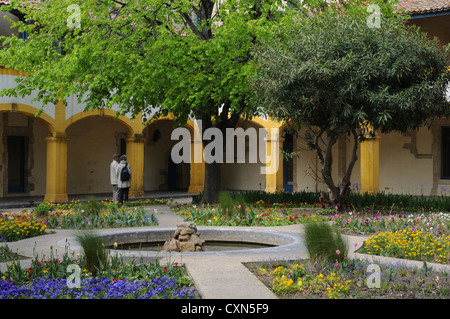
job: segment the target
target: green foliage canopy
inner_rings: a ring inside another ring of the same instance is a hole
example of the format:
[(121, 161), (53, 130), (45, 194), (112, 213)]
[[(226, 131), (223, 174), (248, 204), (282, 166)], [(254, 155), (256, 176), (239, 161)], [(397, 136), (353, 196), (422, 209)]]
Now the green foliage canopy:
[(406, 27), (404, 21), (397, 16), (381, 15), (380, 28), (370, 28), (367, 23), (368, 14), (361, 10), (347, 11), (329, 10), (300, 20), (293, 24), (280, 26), (277, 30), (276, 41), (266, 41), (257, 51), (259, 66), (259, 74), (254, 83), (263, 104), (273, 116), (280, 119), (342, 133), (355, 129), (359, 129), (363, 123), (369, 123), (373, 129), (385, 133), (393, 131), (403, 132), (415, 129), (431, 118), (448, 114), (448, 105), (445, 101), (446, 90), (449, 84), (450, 74), (447, 65), (449, 56), (438, 44), (436, 39), (431, 40), (415, 26)]
[[(285, 12), (280, 11), (281, 1), (235, 0), (220, 1), (212, 0), (140, 0), (104, 1), (88, 0), (80, 2), (73, 6), (73, 0), (50, 0), (29, 4), (25, 1), (13, 1), (7, 9), (24, 12), (25, 20), (14, 24), (21, 32), (28, 31), (27, 41), (14, 37), (2, 37), (1, 40), (6, 49), (0, 51), (0, 63), (11, 69), (26, 71), (29, 76), (18, 79), (20, 85), (16, 88), (3, 91), (7, 95), (29, 95), (34, 89), (39, 91), (38, 99), (45, 104), (55, 102), (73, 95), (86, 104), (86, 110), (93, 109), (118, 107), (120, 114), (142, 114), (144, 120), (154, 116), (172, 114), (183, 124), (190, 116), (199, 119), (213, 117), (216, 121), (225, 120), (229, 113), (244, 114), (256, 114), (256, 109), (249, 106), (247, 99), (250, 85), (248, 79), (255, 67), (250, 51), (256, 40), (266, 36), (270, 28)], [(221, 108), (223, 117), (219, 117)]]

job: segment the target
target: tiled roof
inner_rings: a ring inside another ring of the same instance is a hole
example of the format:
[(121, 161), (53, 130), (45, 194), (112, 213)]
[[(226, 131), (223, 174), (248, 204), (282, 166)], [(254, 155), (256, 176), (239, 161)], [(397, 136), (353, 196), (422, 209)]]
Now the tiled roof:
[(407, 13), (412, 14), (436, 13), (439, 12), (450, 11), (450, 0), (401, 0), (397, 5), (397, 7), (406, 11)]
[[(413, 14), (435, 13), (438, 12), (450, 11), (450, 0), (399, 0), (399, 2), (396, 6), (401, 9), (403, 9), (408, 13), (412, 15)], [(7, 0), (0, 0), (0, 6), (5, 5), (9, 5), (11, 1)]]

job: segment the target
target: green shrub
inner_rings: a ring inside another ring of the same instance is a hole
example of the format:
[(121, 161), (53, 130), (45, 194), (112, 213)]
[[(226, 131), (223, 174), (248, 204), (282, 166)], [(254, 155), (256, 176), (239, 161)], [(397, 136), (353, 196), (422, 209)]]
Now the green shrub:
[(315, 223), (309, 223), (305, 224), (305, 243), (309, 256), (311, 262), (314, 263), (331, 262), (342, 261), (346, 259), (348, 251), (347, 243), (346, 242), (339, 231), (335, 228), (331, 227), (328, 223), (317, 222)]

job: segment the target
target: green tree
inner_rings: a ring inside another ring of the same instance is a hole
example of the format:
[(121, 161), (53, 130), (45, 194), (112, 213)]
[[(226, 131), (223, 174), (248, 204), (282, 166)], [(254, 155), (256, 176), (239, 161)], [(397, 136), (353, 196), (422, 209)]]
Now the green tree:
[[(16, 37), (0, 38), (5, 48), (0, 53), (0, 63), (9, 68), (26, 71), (29, 76), (18, 79), (19, 85), (13, 89), (3, 90), (2, 95), (27, 95), (34, 90), (38, 90), (38, 98), (44, 104), (53, 103), (73, 95), (86, 104), (86, 110), (118, 106), (120, 114), (142, 114), (145, 121), (173, 113), (178, 126), (184, 124), (190, 117), (202, 121), (203, 131), (211, 127), (219, 128), (223, 132), (228, 128), (234, 128), (240, 118), (250, 117), (258, 114), (257, 108), (249, 105), (250, 84), (248, 80), (254, 70), (251, 49), (258, 40), (266, 37), (271, 27), (288, 14), (280, 9), (283, 5), (281, 0), (169, 0), (136, 0), (107, 1), (89, 0), (75, 2), (71, 0), (23, 1), (13, 1), (5, 10), (21, 11), (24, 15), (23, 21), (14, 24), (20, 31), (28, 31), (28, 41)], [(207, 163), (205, 171), (205, 191), (201, 202), (216, 202), (220, 186), (220, 163)], [(212, 141), (204, 140), (204, 147)]]
[[(276, 40), (263, 42), (255, 53), (259, 66), (258, 73), (253, 82), (258, 99), (271, 115), (279, 119), (306, 128), (305, 138), (310, 148), (316, 152), (321, 165), (320, 177), (328, 188), (328, 202), (334, 207), (345, 208), (350, 186), (351, 173), (357, 159), (358, 144), (375, 132), (387, 133), (394, 131), (403, 132), (416, 129), (432, 118), (448, 115), (449, 105), (445, 100), (445, 93), (449, 83), (448, 53), (439, 46), (436, 39), (431, 40), (416, 27), (406, 27), (403, 19), (388, 12), (382, 12), (379, 28), (368, 23), (369, 14), (361, 7), (352, 7), (350, 11), (338, 9), (319, 11), (298, 19), (298, 23), (278, 27)], [(353, 141), (353, 151), (344, 176), (337, 186), (332, 176), (332, 147), (341, 135)]]

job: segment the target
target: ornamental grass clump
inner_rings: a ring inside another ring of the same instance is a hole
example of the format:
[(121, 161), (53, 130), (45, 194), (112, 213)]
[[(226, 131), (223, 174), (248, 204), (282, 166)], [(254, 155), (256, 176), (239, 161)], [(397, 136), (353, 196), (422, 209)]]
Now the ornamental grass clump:
[(246, 209), (247, 205), (245, 200), (243, 196), (239, 194), (234, 197), (228, 192), (220, 192), (218, 198), (219, 202), (219, 206), (221, 210), (224, 215), (230, 218), (234, 216), (234, 215), (243, 216), (246, 214)]
[(109, 254), (105, 244), (100, 236), (88, 231), (77, 235), (76, 238), (78, 242), (82, 248), (84, 255), (83, 263), (86, 269), (95, 277), (96, 277), (98, 271), (102, 269), (108, 264)]
[(327, 263), (340, 262), (346, 259), (348, 251), (347, 243), (342, 236), (338, 229), (331, 227), (328, 223), (317, 222), (315, 223), (309, 223), (305, 225), (305, 245), (307, 249), (311, 263)]

